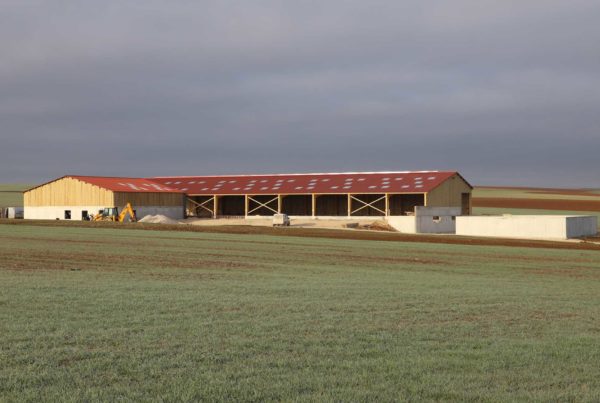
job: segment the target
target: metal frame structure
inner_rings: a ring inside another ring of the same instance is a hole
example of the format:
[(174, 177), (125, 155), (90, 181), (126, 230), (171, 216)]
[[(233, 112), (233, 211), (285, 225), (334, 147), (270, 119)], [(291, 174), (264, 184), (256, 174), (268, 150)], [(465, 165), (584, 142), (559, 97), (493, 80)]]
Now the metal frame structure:
[[(444, 191), (456, 195), (460, 188), (452, 187), (454, 183), (464, 183), (468, 191), (473, 188), (455, 171), (414, 171), (412, 172), (392, 172), (313, 174), (251, 175), (202, 176), (194, 177), (169, 177), (151, 178), (155, 182), (185, 192), (196, 211), (201, 210), (204, 216), (210, 214), (213, 218), (228, 216), (244, 217), (282, 213), (307, 217), (326, 216), (348, 217), (377, 216), (384, 217), (401, 214), (410, 214), (414, 205), (429, 205), (431, 191), (439, 187), (446, 187)], [(455, 205), (454, 196), (441, 196), (437, 193), (432, 205)], [(304, 199), (286, 201), (286, 197), (302, 196)], [(234, 196), (241, 199), (231, 200)], [(419, 195), (412, 198), (408, 195)], [(188, 205), (189, 210), (195, 210)], [(320, 199), (327, 196), (327, 200)]]
[[(299, 196), (297, 195), (282, 194), (272, 195), (260, 195), (249, 194), (245, 195), (193, 195), (187, 197), (186, 200), (193, 205), (196, 212), (201, 211), (207, 211), (213, 219), (220, 217), (219, 212), (219, 200), (224, 197), (231, 196), (237, 196), (244, 197), (244, 217), (251, 216), (259, 210), (264, 208), (275, 214), (282, 213), (283, 199), (287, 196)], [(377, 193), (367, 194), (344, 194), (347, 198), (347, 217), (351, 217), (362, 216), (355, 214), (366, 209), (367, 210), (378, 213), (379, 216), (390, 216), (390, 197), (396, 195), (423, 195), (426, 204), (426, 193), (389, 193), (381, 194)], [(317, 201), (320, 196), (344, 196), (339, 194), (305, 194), (304, 196), (309, 196), (311, 201), (310, 216), (317, 217)], [(381, 196), (371, 201), (361, 199), (360, 195)], [(256, 198), (260, 196), (266, 196), (270, 197), (267, 201), (261, 201)], [(198, 202), (191, 197), (205, 197), (208, 199)], [(384, 209), (375, 205), (382, 201), (384, 202)], [(353, 206), (353, 202), (358, 203), (358, 207)]]

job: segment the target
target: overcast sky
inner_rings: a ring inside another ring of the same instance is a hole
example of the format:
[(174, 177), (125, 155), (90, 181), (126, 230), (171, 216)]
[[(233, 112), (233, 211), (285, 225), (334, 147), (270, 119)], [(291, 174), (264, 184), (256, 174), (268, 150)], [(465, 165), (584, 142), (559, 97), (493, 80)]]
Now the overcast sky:
[(600, 187), (600, 0), (449, 0), (197, 1), (54, 1), (0, 0), (0, 182), (39, 182), (66, 174), (141, 176), (266, 173), (452, 169), (460, 171), (472, 184), (574, 187)]

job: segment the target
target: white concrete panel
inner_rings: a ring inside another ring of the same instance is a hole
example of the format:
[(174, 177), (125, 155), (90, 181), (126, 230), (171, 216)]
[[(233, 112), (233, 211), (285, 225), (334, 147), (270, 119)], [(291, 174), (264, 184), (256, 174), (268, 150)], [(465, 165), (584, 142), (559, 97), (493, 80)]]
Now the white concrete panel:
[(460, 207), (439, 207), (419, 206), (415, 206), (415, 216), (456, 216), (461, 215), (462, 211)]
[(413, 216), (389, 216), (385, 218), (389, 225), (398, 231), (404, 233), (408, 233), (412, 234), (417, 233), (416, 224), (416, 218)]
[(597, 233), (597, 218), (593, 216), (565, 216), (541, 215), (535, 216), (527, 215), (506, 216), (462, 216), (456, 218), (456, 234), (467, 236), (498, 237), (532, 239), (565, 239), (593, 235)]
[[(86, 211), (90, 214), (97, 214), (104, 209), (105, 206), (64, 206), (42, 207), (33, 207), (25, 206), (24, 219), (64, 220), (66, 210), (71, 210), (71, 220), (82, 220), (82, 212)], [(147, 215), (155, 215), (160, 214), (175, 219), (180, 219), (184, 218), (184, 211), (183, 206), (179, 207), (169, 207), (145, 206), (135, 208), (137, 218), (140, 219)]]
[(588, 236), (592, 236), (597, 234), (598, 222), (598, 216), (586, 216), (572, 217), (566, 217), (567, 223), (567, 238), (572, 238)]
[(461, 208), (453, 207), (436, 207), (416, 206), (414, 216), (390, 216), (385, 219), (394, 229), (404, 233), (455, 233), (455, 217), (461, 214)]
[(440, 233), (453, 234), (456, 230), (456, 224), (455, 217), (461, 214), (461, 208), (455, 207), (433, 207), (417, 206), (415, 208), (416, 230), (417, 233)]
[(64, 220), (66, 210), (71, 211), (71, 220), (82, 220), (82, 211), (86, 211), (90, 214), (96, 214), (104, 208), (104, 206), (63, 206), (41, 207), (34, 207), (26, 206), (24, 209), (24, 218), (27, 219), (60, 220)]

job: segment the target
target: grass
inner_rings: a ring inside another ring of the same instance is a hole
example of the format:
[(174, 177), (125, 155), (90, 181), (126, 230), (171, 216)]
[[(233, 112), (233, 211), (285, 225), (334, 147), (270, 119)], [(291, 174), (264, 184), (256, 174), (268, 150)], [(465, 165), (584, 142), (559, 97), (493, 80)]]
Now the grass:
[(535, 214), (544, 215), (595, 215), (600, 219), (600, 212), (586, 211), (562, 210), (531, 209), (522, 209), (498, 207), (473, 207), (473, 215), (497, 215), (502, 214), (525, 215), (537, 215)]
[(19, 207), (23, 206), (23, 196), (22, 192), (27, 189), (31, 188), (34, 185), (26, 184), (0, 184), (0, 207)]
[(599, 401), (600, 397), (600, 324), (600, 252), (586, 251), (410, 243), (96, 228), (0, 225), (0, 401), (164, 400), (171, 401), (409, 400), (492, 401), (521, 400)]
[[(597, 195), (573, 195), (557, 193), (552, 193), (552, 190), (549, 189), (542, 192), (540, 189), (530, 188), (505, 188), (483, 187), (474, 187), (472, 195), (475, 198), (506, 198), (529, 199), (541, 199), (545, 200), (550, 199), (557, 200), (599, 200), (600, 194), (600, 190), (592, 190), (586, 189), (586, 192)], [(555, 190), (559, 191), (562, 189), (557, 189)]]

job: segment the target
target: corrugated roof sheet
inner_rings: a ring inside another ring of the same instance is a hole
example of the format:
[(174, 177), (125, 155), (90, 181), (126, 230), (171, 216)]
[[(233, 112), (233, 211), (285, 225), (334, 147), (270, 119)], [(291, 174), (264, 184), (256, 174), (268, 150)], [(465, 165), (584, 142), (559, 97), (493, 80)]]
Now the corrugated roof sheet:
[(304, 174), (202, 176), (170, 177), (155, 177), (150, 180), (191, 195), (204, 195), (285, 194), (341, 194), (352, 193), (356, 194), (377, 193), (424, 193), (430, 191), (452, 176), (458, 173), (453, 171), (413, 171), (409, 172), (378, 172), (356, 173), (326, 173)]
[(111, 177), (79, 176), (75, 176), (69, 175), (69, 177), (116, 192), (156, 193), (183, 193), (183, 192), (175, 188), (170, 187), (158, 182), (149, 179), (137, 178)]

